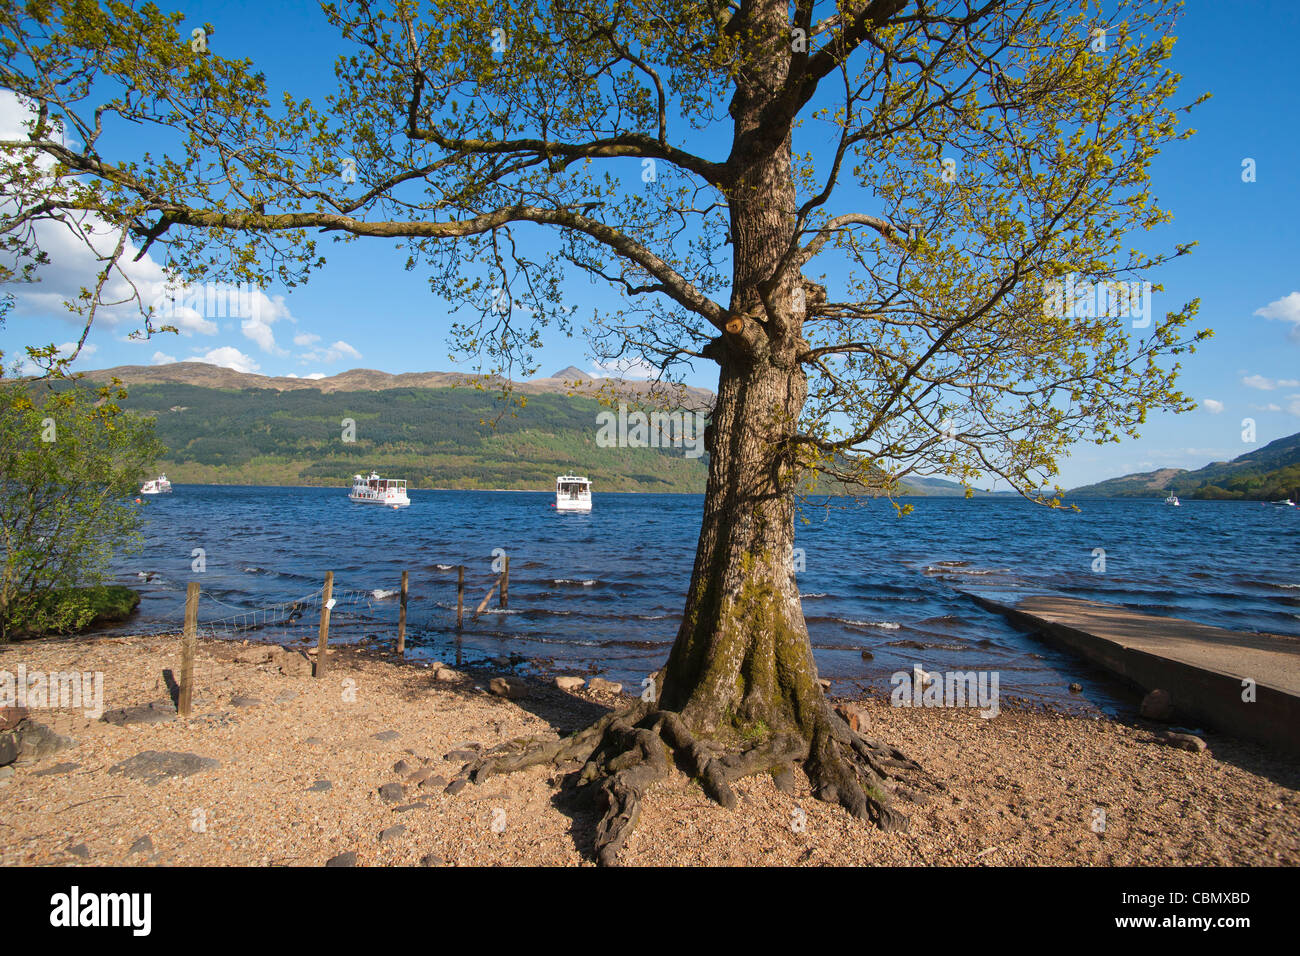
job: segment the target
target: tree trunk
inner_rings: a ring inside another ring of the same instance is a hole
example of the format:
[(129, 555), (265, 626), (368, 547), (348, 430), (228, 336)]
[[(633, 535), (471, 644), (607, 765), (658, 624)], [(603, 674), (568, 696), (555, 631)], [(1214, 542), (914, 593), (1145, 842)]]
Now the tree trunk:
[(818, 680), (793, 569), (795, 466), (793, 438), (807, 395), (807, 380), (799, 361), (805, 308), (802, 276), (787, 260), (796, 240), (797, 198), (792, 170), (790, 128), (771, 99), (790, 68), (790, 16), (784, 0), (756, 0), (742, 5), (743, 29), (756, 46), (739, 75), (730, 111), (736, 123), (732, 154), (738, 173), (728, 189), (734, 273), (728, 330), (704, 350), (721, 365), (718, 392), (706, 440), (711, 459), (702, 526), (683, 620), (655, 695), (562, 741), (518, 741), (479, 759), (467, 772), (473, 781), (539, 764), (585, 761), (577, 782), (594, 787), (604, 811), (594, 840), (598, 862), (612, 863), (635, 825), (644, 793), (677, 762), (725, 807), (736, 804), (729, 782), (747, 774), (770, 771), (784, 790), (793, 786), (792, 764), (801, 762), (817, 795), (889, 830), (904, 825), (907, 819), (891, 808), (886, 779), (921, 770), (901, 753), (857, 733), (830, 708)]
[(723, 367), (709, 435), (710, 469), (702, 525), (683, 621), (664, 673), (660, 707), (680, 711), (690, 728), (699, 734), (752, 736), (765, 731), (811, 734), (822, 697), (792, 566), (793, 537), (793, 473), (785, 450), (807, 390), (802, 370), (727, 362)]
[[(823, 707), (792, 565), (795, 476), (790, 443), (807, 395), (806, 377), (795, 354), (803, 316), (793, 291), (802, 283), (796, 269), (777, 272), (793, 238), (797, 208), (791, 165), (789, 130), (775, 132), (762, 121), (772, 90), (779, 89), (789, 68), (788, 14), (785, 4), (768, 1), (753, 5), (754, 35), (769, 38), (740, 79), (731, 106), (735, 127), (732, 156), (744, 163), (729, 196), (734, 276), (731, 315), (762, 330), (724, 335), (709, 348), (721, 366), (718, 391), (706, 444), (711, 456), (704, 515), (683, 621), (665, 671), (660, 706), (679, 711), (695, 732), (751, 735), (762, 729), (810, 736)], [(759, 348), (743, 345), (758, 338)]]

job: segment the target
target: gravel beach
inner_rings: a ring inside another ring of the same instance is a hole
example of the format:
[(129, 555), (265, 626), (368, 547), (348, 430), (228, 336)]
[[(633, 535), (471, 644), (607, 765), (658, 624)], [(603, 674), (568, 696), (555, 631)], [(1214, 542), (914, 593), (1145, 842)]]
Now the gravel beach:
[[(53, 640), (0, 646), (0, 672), (103, 672), (103, 719), (76, 709), (32, 709), (27, 718), (59, 735), (0, 771), (0, 865), (591, 865), (589, 851), (596, 815), (588, 804), (561, 791), (556, 771), (539, 768), (446, 792), (471, 754), (518, 736), (567, 734), (630, 697), (586, 688), (568, 692), (542, 680), (523, 680), (526, 696), (511, 700), (489, 692), (492, 673), (403, 663), (392, 654), (341, 647), (330, 652), (326, 677), (314, 679), (306, 655), (266, 645), (200, 641), (192, 717), (176, 717), (169, 690), (170, 673), (180, 673), (179, 640), (175, 636)], [(797, 772), (795, 794), (781, 793), (766, 774), (739, 781), (735, 810), (723, 809), (680, 773), (653, 787), (620, 859), (627, 865), (1293, 865), (1300, 862), (1300, 764), (1224, 735), (1205, 733), (1206, 751), (1185, 750), (1161, 741), (1162, 725), (1003, 707), (998, 717), (982, 719), (975, 710), (893, 708), (887, 700), (862, 699), (869, 732), (915, 758), (946, 789), (902, 806), (912, 819), (908, 832), (887, 835), (810, 796), (807, 779)]]

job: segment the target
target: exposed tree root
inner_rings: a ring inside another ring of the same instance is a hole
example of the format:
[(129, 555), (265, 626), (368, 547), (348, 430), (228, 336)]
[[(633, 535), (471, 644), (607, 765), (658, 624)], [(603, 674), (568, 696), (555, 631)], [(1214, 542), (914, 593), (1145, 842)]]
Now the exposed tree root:
[(797, 733), (775, 733), (730, 753), (713, 741), (696, 737), (678, 712), (639, 703), (627, 709), (609, 713), (583, 731), (558, 741), (521, 737), (485, 754), (467, 768), (467, 777), (477, 785), (488, 777), (542, 765), (561, 766), (582, 760), (577, 785), (591, 790), (602, 812), (593, 843), (598, 864), (616, 865), (617, 855), (638, 821), (643, 797), (652, 784), (670, 773), (674, 764), (697, 781), (709, 796), (724, 807), (733, 808), (737, 799), (731, 783), (753, 773), (770, 772), (779, 790), (794, 792), (793, 764), (802, 763), (818, 799), (841, 805), (849, 812), (889, 833), (907, 828), (908, 818), (892, 804), (895, 793), (909, 800), (922, 799), (913, 788), (941, 791), (944, 787), (896, 749), (855, 732), (827, 705), (821, 708), (810, 743)]

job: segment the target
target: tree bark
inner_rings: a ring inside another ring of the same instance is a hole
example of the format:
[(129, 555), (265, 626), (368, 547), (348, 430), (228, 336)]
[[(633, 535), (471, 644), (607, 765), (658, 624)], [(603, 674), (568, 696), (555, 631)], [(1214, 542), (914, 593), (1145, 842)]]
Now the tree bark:
[(732, 317), (762, 328), (759, 348), (741, 346), (754, 338), (731, 332), (712, 343), (708, 353), (720, 363), (719, 385), (707, 442), (710, 466), (703, 520), (683, 621), (664, 676), (660, 706), (680, 711), (695, 733), (754, 733), (757, 728), (808, 735), (816, 721), (821, 695), (792, 566), (795, 474), (790, 442), (807, 396), (806, 377), (796, 358), (803, 316), (794, 293), (802, 281), (796, 269), (779, 270), (794, 237), (797, 199), (791, 169), (791, 133), (763, 126), (772, 91), (782, 88), (791, 54), (787, 5), (768, 0), (747, 6), (757, 47), (750, 68), (742, 71), (730, 109), (735, 125), (731, 160), (741, 169), (728, 197), (733, 251)]
[(742, 25), (757, 51), (742, 67), (730, 109), (736, 125), (730, 161), (737, 174), (728, 187), (734, 274), (727, 330), (704, 349), (720, 366), (717, 396), (706, 438), (710, 459), (704, 513), (683, 620), (655, 694), (563, 741), (516, 741), (476, 761), (466, 772), (473, 781), (539, 764), (584, 761), (577, 782), (593, 788), (604, 812), (594, 840), (598, 862), (612, 863), (635, 825), (644, 792), (676, 763), (699, 781), (709, 795), (726, 807), (736, 804), (730, 781), (755, 772), (771, 772), (782, 790), (792, 787), (791, 765), (801, 761), (816, 795), (888, 830), (904, 826), (907, 819), (892, 808), (888, 779), (921, 772), (899, 752), (857, 733), (831, 709), (819, 683), (793, 568), (794, 498), (798, 478), (792, 440), (807, 396), (807, 378), (798, 360), (805, 309), (802, 276), (786, 262), (794, 245), (797, 213), (789, 124), (772, 121), (781, 106), (773, 101), (790, 68), (790, 17), (784, 0), (758, 0), (742, 5)]

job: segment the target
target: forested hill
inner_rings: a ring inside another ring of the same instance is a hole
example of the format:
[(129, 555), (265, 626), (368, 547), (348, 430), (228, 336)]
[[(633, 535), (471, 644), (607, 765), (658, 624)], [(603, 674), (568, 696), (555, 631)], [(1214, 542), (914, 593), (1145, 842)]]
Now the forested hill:
[(1164, 497), (1170, 494), (1192, 499), (1279, 500), (1288, 497), (1300, 501), (1300, 433), (1277, 440), (1227, 462), (1216, 462), (1196, 470), (1168, 469), (1129, 475), (1074, 489), (1069, 497)]
[[(587, 474), (600, 491), (703, 492), (706, 476), (706, 457), (687, 458), (683, 449), (601, 448), (596, 445), (598, 403), (594, 399), (556, 394), (531, 394), (517, 418), (504, 411), (494, 391), (469, 388), (408, 387), (321, 391), (308, 385), (285, 389), (137, 382), (130, 384), (125, 408), (157, 417), (156, 433), (170, 451), (158, 466), (176, 483), (312, 485), (348, 485), (353, 474), (374, 468), (386, 476), (408, 479), (411, 488), (550, 490), (559, 473)], [(355, 441), (345, 441), (343, 419), (355, 421)], [(88, 373), (87, 378), (102, 382), (108, 374)]]
[[(130, 394), (123, 407), (155, 417), (157, 434), (170, 451), (158, 466), (175, 483), (344, 486), (354, 474), (374, 469), (386, 476), (406, 479), (412, 488), (551, 490), (559, 473), (588, 475), (598, 491), (703, 493), (707, 475), (707, 456), (688, 457), (682, 448), (604, 448), (596, 445), (600, 404), (591, 395), (612, 380), (594, 379), (573, 366), (514, 386), (527, 397), (525, 407), (511, 414), (493, 387), (474, 388), (468, 375), (440, 372), (393, 374), (360, 368), (322, 379), (259, 376), (199, 363), (177, 363), (158, 366), (123, 366), (85, 374), (91, 383), (121, 379)], [(957, 483), (936, 478), (910, 478), (901, 492), (922, 495), (961, 495), (966, 491)], [(713, 393), (692, 387), (680, 396), (689, 409), (709, 409)], [(612, 381), (620, 394), (645, 392), (646, 382)], [(835, 483), (819, 482), (805, 492), (841, 494)], [(355, 421), (354, 441), (345, 441), (343, 420)]]

